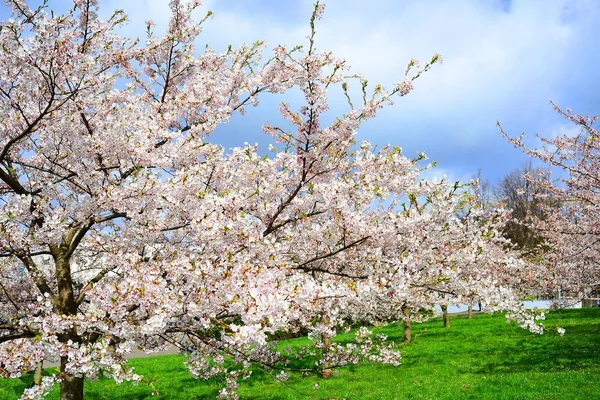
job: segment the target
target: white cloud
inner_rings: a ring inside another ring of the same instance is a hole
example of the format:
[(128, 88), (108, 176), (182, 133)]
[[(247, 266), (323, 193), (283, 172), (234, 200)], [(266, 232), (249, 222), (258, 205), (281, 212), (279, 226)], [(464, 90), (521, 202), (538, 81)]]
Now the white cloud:
[(470, 182), (470, 180), (474, 178), (475, 174), (473, 173), (467, 173), (451, 168), (435, 167), (424, 171), (421, 175), (424, 179), (432, 181), (433, 180), (441, 181), (443, 179), (451, 183), (458, 181), (465, 183), (466, 182)]
[[(374, 80), (391, 83), (400, 78), (409, 59), (413, 57), (426, 61), (436, 52), (441, 53), (445, 61), (444, 65), (437, 67), (419, 82), (412, 100), (414, 107), (422, 107), (425, 102), (438, 108), (455, 110), (470, 102), (498, 102), (535, 85), (537, 90), (544, 84), (543, 91), (550, 92), (555, 85), (560, 83), (561, 76), (570, 61), (571, 51), (578, 32), (593, 20), (590, 16), (596, 4), (588, 1), (557, 1), (513, 0), (510, 12), (504, 12), (497, 1), (472, 0), (454, 1), (407, 1), (383, 0), (366, 3), (362, 0), (331, 0), (327, 2), (325, 18), (317, 23), (318, 39), (317, 46), (321, 49), (333, 50), (335, 54), (348, 60), (354, 71), (360, 72)], [(215, 16), (207, 22), (202, 40), (223, 48), (227, 43), (235, 45), (265, 38), (271, 46), (278, 44), (294, 45), (305, 42), (312, 0), (291, 1), (303, 13), (292, 18), (261, 11), (261, 7), (270, 7), (268, 1), (254, 1), (254, 13), (244, 12), (248, 7), (239, 7), (240, 1), (205, 1), (205, 10), (215, 9)], [(125, 10), (132, 20), (131, 31), (143, 35), (143, 20), (153, 19), (159, 27), (165, 25), (169, 14), (167, 0), (130, 0), (126, 4)], [(107, 2), (109, 7), (122, 4), (112, 0)]]
[[(377, 122), (367, 126), (365, 137), (375, 143), (398, 142), (407, 148), (422, 150), (438, 159), (435, 149), (463, 158), (456, 161), (455, 171), (478, 170), (490, 151), (510, 169), (511, 157), (523, 159), (500, 139), (494, 126), (497, 119), (517, 134), (522, 131), (552, 134), (554, 125), (564, 123), (548, 104), (551, 99), (575, 109), (583, 91), (590, 90), (580, 83), (599, 79), (598, 68), (589, 62), (598, 34), (599, 2), (591, 0), (435, 0), (327, 0), (324, 19), (317, 22), (317, 48), (323, 50), (332, 50), (336, 56), (346, 58), (354, 71), (362, 73), (372, 82), (391, 84), (402, 77), (406, 64), (412, 57), (425, 61), (438, 51), (445, 61), (417, 81), (415, 92), (392, 108), (383, 112)], [(206, 25), (200, 41), (221, 50), (228, 44), (238, 45), (265, 38), (271, 48), (277, 44), (293, 45), (305, 42), (313, 0), (286, 0), (285, 7), (275, 0), (206, 0), (205, 9), (212, 9), (216, 14)], [(107, 7), (122, 6), (132, 19), (128, 32), (143, 36), (144, 20), (153, 18), (159, 27), (165, 25), (169, 14), (166, 0), (129, 0), (125, 3), (109, 0)], [(502, 147), (512, 152), (512, 156), (501, 157), (498, 148)], [(467, 156), (470, 150), (480, 159), (470, 161)], [(398, 139), (396, 131), (401, 129), (404, 134)], [(463, 172), (451, 173), (463, 179)]]
[[(426, 61), (436, 52), (442, 53), (445, 62), (420, 79), (410, 101), (402, 106), (416, 112), (466, 114), (486, 106), (501, 109), (520, 102), (527, 107), (545, 107), (561, 88), (562, 77), (570, 66), (577, 37), (593, 20), (597, 4), (589, 1), (557, 1), (513, 0), (509, 13), (503, 10), (500, 1), (469, 0), (459, 1), (403, 1), (389, 0), (365, 2), (361, 0), (331, 0), (326, 2), (326, 15), (317, 25), (319, 49), (333, 50), (336, 55), (347, 59), (355, 72), (360, 72), (372, 80), (390, 84), (402, 77), (406, 63), (413, 57)], [(239, 7), (240, 1), (205, 1), (206, 9), (215, 8), (215, 17), (207, 23), (201, 40), (221, 48), (228, 44), (236, 45), (265, 38), (271, 46), (281, 43), (291, 45), (305, 42), (312, 0), (291, 2), (303, 13), (293, 17), (261, 11), (261, 7), (274, 7), (267, 2), (249, 2), (253, 6)], [(153, 19), (161, 26), (166, 22), (168, 11), (166, 0), (134, 0), (127, 2), (127, 10), (138, 26), (140, 20)]]

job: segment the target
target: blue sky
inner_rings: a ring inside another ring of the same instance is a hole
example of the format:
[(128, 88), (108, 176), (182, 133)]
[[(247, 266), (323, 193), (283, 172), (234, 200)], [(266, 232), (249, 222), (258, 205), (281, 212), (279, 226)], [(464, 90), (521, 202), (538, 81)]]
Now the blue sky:
[[(507, 131), (515, 135), (525, 132), (532, 136), (537, 132), (547, 136), (573, 131), (572, 127), (552, 110), (549, 100), (580, 113), (597, 114), (600, 108), (600, 72), (597, 42), (600, 38), (600, 1), (589, 0), (328, 0), (324, 17), (317, 25), (317, 47), (346, 59), (355, 73), (361, 73), (372, 83), (392, 84), (401, 78), (407, 62), (413, 57), (426, 62), (434, 53), (440, 53), (445, 61), (416, 82), (415, 91), (386, 110), (375, 120), (365, 124), (358, 137), (379, 144), (401, 145), (406, 155), (411, 157), (422, 151), (439, 164), (434, 175), (446, 175), (451, 179), (469, 179), (480, 169), (492, 183), (525, 162), (525, 157), (501, 138), (495, 125), (499, 119)], [(199, 44), (208, 43), (220, 51), (229, 44), (237, 45), (265, 39), (270, 49), (278, 44), (292, 45), (305, 43), (313, 0), (205, 0), (204, 9), (213, 11), (215, 16), (207, 22)], [(244, 118), (235, 118), (215, 136), (225, 147), (262, 141), (261, 124), (278, 122), (277, 102), (286, 101), (285, 97), (264, 98), (258, 109), (251, 109)], [(153, 19), (159, 28), (167, 22), (168, 0), (99, 0), (103, 13), (115, 8), (123, 8), (132, 20), (124, 32), (131, 36), (144, 36), (144, 20)], [(344, 99), (333, 97), (333, 110), (344, 111)], [(70, 2), (65, 0), (50, 0), (54, 8), (65, 8)], [(0, 6), (0, 19), (6, 18), (6, 9)]]

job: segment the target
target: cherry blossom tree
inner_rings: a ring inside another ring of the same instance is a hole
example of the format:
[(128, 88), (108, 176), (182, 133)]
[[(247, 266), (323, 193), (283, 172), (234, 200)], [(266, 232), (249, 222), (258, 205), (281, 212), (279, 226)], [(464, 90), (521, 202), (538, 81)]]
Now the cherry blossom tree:
[[(428, 218), (434, 216), (439, 218), (436, 223), (428, 224), (429, 232), (424, 226), (420, 246), (415, 246), (421, 253), (414, 252), (413, 257), (405, 268), (406, 277), (410, 282), (404, 293), (416, 309), (427, 309), (426, 304), (436, 304), (441, 307), (444, 319), (444, 326), (449, 327), (448, 306), (470, 304), (475, 300), (486, 302), (484, 310), (490, 313), (508, 308), (518, 309), (519, 300), (530, 293), (532, 284), (530, 277), (531, 266), (521, 260), (518, 253), (512, 249), (509, 241), (502, 236), (502, 229), (510, 219), (510, 215), (506, 210), (498, 209), (491, 211), (481, 207), (477, 198), (468, 190), (458, 195), (456, 191), (458, 187), (458, 182), (446, 198), (455, 200), (454, 208), (444, 210), (445, 215), (441, 214), (439, 209), (433, 206), (427, 209)], [(514, 316), (535, 332), (539, 329), (522, 317), (528, 315), (522, 309), (515, 312)], [(475, 184), (473, 181), (467, 188)]]
[[(552, 137), (539, 136), (543, 147), (536, 149), (527, 146), (522, 135), (516, 138), (508, 136), (501, 128), (502, 135), (518, 148), (530, 156), (543, 162), (561, 173), (557, 182), (550, 182), (546, 174), (539, 179), (529, 176), (530, 181), (538, 185), (542, 196), (544, 218), (537, 218), (532, 227), (544, 240), (538, 255), (538, 260), (544, 267), (543, 279), (545, 288), (554, 291), (558, 290), (565, 295), (580, 298), (597, 288), (600, 283), (600, 220), (598, 212), (600, 201), (600, 137), (597, 124), (599, 116), (579, 115), (574, 113), (569, 109), (564, 110), (553, 104), (555, 110), (579, 129), (575, 134), (567, 133)], [(546, 200), (555, 197), (552, 203)]]
[[(457, 207), (469, 210), (469, 201), (446, 181), (427, 181), (420, 178), (422, 157), (408, 159), (397, 146), (376, 147), (354, 140), (357, 129), (396, 97), (409, 94), (414, 80), (440, 60), (438, 55), (421, 67), (412, 59), (403, 79), (389, 89), (377, 85), (370, 91), (364, 78), (346, 78), (346, 62), (315, 48), (315, 24), (324, 7), (316, 4), (307, 47), (274, 47), (272, 58), (262, 62), (263, 42), (218, 54), (207, 46), (199, 56), (194, 43), (204, 21), (194, 22), (190, 16), (199, 2), (170, 1), (172, 15), (165, 35), (157, 38), (149, 21), (145, 44), (120, 37), (115, 30), (127, 20), (119, 11), (105, 21), (98, 19), (97, 0), (75, 0), (73, 9), (64, 15), (54, 15), (43, 6), (34, 10), (21, 0), (9, 0), (13, 18), (1, 24), (0, 87), (0, 239), (0, 362), (5, 373), (15, 378), (47, 359), (59, 359), (61, 370), (25, 392), (23, 398), (39, 398), (58, 382), (61, 399), (83, 399), (84, 380), (104, 375), (118, 382), (141, 379), (125, 363), (134, 347), (151, 353), (175, 345), (187, 354), (186, 363), (194, 377), (205, 378), (224, 373), (227, 381), (218, 396), (234, 399), (238, 380), (250, 375), (250, 365), (279, 371), (278, 380), (286, 380), (287, 351), (277, 349), (270, 336), (281, 330), (308, 329), (321, 355), (317, 367), (327, 369), (364, 360), (398, 364), (400, 356), (394, 346), (365, 328), (357, 331), (356, 342), (344, 346), (328, 340), (350, 321), (394, 316), (407, 300), (421, 305), (417, 292), (441, 293), (448, 282), (460, 281), (470, 294), (476, 290), (491, 308), (509, 310), (526, 325), (529, 320), (520, 310), (510, 286), (497, 285), (496, 275), (483, 272), (469, 278), (460, 274), (462, 262), (489, 271), (484, 243), (494, 243), (498, 228), (474, 222), (475, 214), (462, 219), (455, 218)], [(305, 105), (296, 110), (284, 102), (279, 109), (287, 124), (263, 127), (272, 143), (268, 150), (249, 145), (227, 151), (209, 140), (212, 132), (234, 114), (256, 104), (264, 93), (282, 93), (297, 87), (304, 95)], [(348, 97), (349, 111), (324, 126), (328, 90), (336, 85)], [(363, 94), (357, 103), (353, 94), (353, 82)]]

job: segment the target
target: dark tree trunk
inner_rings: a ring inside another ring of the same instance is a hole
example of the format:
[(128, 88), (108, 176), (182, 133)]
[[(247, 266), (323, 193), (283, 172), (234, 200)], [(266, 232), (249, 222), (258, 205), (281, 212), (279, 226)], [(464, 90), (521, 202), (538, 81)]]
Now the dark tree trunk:
[(60, 400), (83, 400), (84, 386), (84, 378), (75, 376), (64, 372), (67, 362), (67, 357), (61, 357), (61, 365), (60, 370), (62, 379), (60, 383)]
[(468, 308), (468, 319), (472, 319), (473, 317), (473, 307), (472, 303), (469, 303)]
[(443, 315), (444, 325), (445, 328), (449, 328), (450, 326), (450, 322), (448, 312), (448, 306), (446, 305), (442, 305), (439, 307), (441, 307)]
[[(63, 315), (70, 316), (76, 315), (78, 310), (78, 306), (75, 300), (73, 284), (69, 258), (69, 244), (66, 240), (59, 246), (52, 246), (51, 249), (55, 262), (56, 269), (55, 274), (58, 292), (58, 304), (55, 305), (56, 310)], [(79, 377), (67, 372), (66, 367), (68, 360), (67, 356), (60, 357), (60, 400), (83, 400), (84, 396), (84, 377)], [(66, 343), (69, 341), (81, 343), (82, 339), (77, 333), (75, 326), (68, 331), (58, 336), (59, 342)]]
[(403, 305), (402, 310), (404, 318), (403, 317), (404, 335), (404, 343), (410, 343), (411, 341), (411, 327), (410, 314), (410, 310), (408, 306), (407, 305)]

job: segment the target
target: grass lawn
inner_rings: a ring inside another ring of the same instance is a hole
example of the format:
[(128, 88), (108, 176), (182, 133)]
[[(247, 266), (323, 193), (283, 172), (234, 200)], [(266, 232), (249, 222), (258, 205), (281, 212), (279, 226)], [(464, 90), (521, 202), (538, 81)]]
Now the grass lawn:
[[(413, 343), (402, 347), (402, 364), (398, 367), (375, 365), (350, 366), (342, 368), (331, 378), (325, 380), (313, 375), (305, 377), (294, 375), (284, 384), (259, 371), (240, 385), (239, 394), (242, 399), (509, 399), (600, 399), (600, 308), (566, 310), (550, 313), (544, 323), (548, 327), (562, 326), (568, 332), (562, 337), (552, 330), (538, 336), (507, 323), (502, 315), (477, 315), (472, 321), (461, 315), (452, 318), (452, 327), (446, 330), (439, 319), (413, 326)], [(183, 365), (183, 356), (175, 355), (131, 360), (130, 364), (159, 392), (153, 396), (149, 383), (117, 385), (107, 379), (86, 384), (86, 399), (112, 399), (137, 400), (149, 398), (167, 400), (216, 398), (219, 388), (219, 381), (197, 381), (190, 376)], [(18, 379), (0, 379), (0, 400), (18, 399), (24, 388), (31, 384), (31, 374)], [(390, 340), (402, 341), (402, 328), (396, 324), (377, 330), (389, 336)], [(306, 344), (306, 339), (284, 341), (282, 345)], [(56, 391), (49, 395), (47, 399), (59, 399)], [(319, 389), (312, 388), (318, 382)]]

